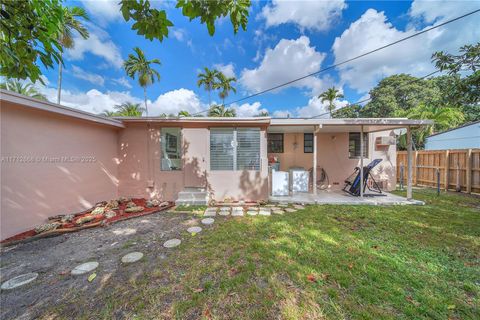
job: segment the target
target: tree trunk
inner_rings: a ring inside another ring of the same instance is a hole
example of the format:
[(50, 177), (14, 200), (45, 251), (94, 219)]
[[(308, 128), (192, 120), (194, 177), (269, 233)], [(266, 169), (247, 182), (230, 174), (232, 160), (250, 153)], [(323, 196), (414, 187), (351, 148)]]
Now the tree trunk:
[[(58, 80), (57, 85), (57, 104), (60, 104), (61, 102), (61, 91), (62, 79), (62, 75), (63, 63), (61, 62), (60, 61), (59, 66)], [(64, 54), (60, 55), (63, 56), (63, 55)]]
[(144, 89), (144, 97), (145, 109), (146, 115), (148, 118), (148, 111), (147, 102), (146, 87), (142, 88)]

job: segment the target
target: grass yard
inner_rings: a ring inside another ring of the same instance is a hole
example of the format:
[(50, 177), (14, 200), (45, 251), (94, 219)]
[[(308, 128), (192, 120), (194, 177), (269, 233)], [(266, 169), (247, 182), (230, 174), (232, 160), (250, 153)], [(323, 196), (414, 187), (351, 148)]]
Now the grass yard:
[[(432, 190), (415, 190), (415, 198), (426, 201), (426, 206), (401, 206), (383, 207), (361, 206), (311, 206), (295, 213), (269, 217), (217, 218), (214, 226), (195, 236), (190, 236), (166, 259), (158, 259), (155, 269), (125, 283), (112, 281), (90, 298), (77, 300), (57, 308), (56, 312), (68, 317), (72, 315), (94, 318), (93, 313), (102, 318), (122, 317), (140, 319), (164, 318), (197, 319), (396, 319), (430, 318), (437, 319), (480, 319), (480, 198), (449, 193), (438, 198)], [(87, 302), (93, 299), (103, 302), (94, 304)]]

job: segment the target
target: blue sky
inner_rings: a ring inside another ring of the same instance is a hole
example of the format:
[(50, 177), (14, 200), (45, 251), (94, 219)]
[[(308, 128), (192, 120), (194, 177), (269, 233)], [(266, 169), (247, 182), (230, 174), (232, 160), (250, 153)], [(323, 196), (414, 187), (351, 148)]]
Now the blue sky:
[[(62, 104), (97, 113), (106, 110), (112, 110), (115, 104), (127, 101), (142, 102), (144, 92), (135, 81), (126, 77), (121, 64), (136, 45), (144, 50), (148, 58), (159, 58), (163, 64), (157, 68), (163, 78), (148, 88), (150, 114), (173, 113), (183, 110), (197, 112), (208, 107), (208, 94), (196, 85), (197, 73), (204, 67), (215, 67), (230, 75), (237, 76), (237, 93), (229, 95), (227, 102), (236, 100), (359, 54), (480, 7), (480, 1), (342, 1), (253, 1), (247, 31), (240, 30), (236, 36), (228, 19), (218, 20), (215, 36), (209, 36), (205, 25), (201, 25), (198, 20), (188, 21), (171, 1), (152, 1), (156, 7), (166, 10), (168, 18), (174, 23), (167, 40), (151, 42), (136, 34), (122, 18), (116, 1), (67, 1), (66, 5), (84, 6), (91, 17), (87, 26), (92, 36), (87, 40), (77, 39), (75, 48), (66, 52)], [(240, 116), (251, 116), (265, 109), (275, 116), (311, 116), (324, 112), (324, 105), (316, 96), (332, 85), (343, 91), (345, 97), (337, 102), (339, 107), (366, 97), (370, 89), (383, 77), (398, 73), (408, 73), (420, 77), (434, 70), (429, 58), (434, 51), (443, 50), (455, 52), (461, 45), (478, 41), (480, 37), (479, 13), (391, 48), (280, 90), (248, 99), (233, 105)], [(44, 71), (49, 83), (47, 88), (42, 88), (49, 99), (54, 100), (58, 69), (49, 69)], [(212, 92), (215, 101), (220, 102), (218, 96)]]

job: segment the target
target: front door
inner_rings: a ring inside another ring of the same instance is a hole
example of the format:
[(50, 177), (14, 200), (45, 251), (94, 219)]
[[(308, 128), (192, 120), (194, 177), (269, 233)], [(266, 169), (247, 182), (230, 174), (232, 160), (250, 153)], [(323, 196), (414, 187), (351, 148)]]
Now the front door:
[(183, 138), (184, 156), (183, 160), (184, 182), (185, 187), (206, 188), (207, 184), (207, 167), (208, 145), (209, 137), (207, 128), (185, 128), (182, 130)]

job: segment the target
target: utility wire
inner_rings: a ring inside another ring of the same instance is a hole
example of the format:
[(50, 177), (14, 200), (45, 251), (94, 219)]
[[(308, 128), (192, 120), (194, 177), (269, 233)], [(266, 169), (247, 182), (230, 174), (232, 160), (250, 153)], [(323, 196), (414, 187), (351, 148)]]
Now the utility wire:
[[(272, 87), (256, 93), (233, 101), (226, 104), (229, 105), (240, 102), (265, 93), (269, 92), (288, 85), (318, 74), (326, 71), (361, 58), (389, 47), (399, 43), (410, 39), (433, 30), (469, 16), (476, 13), (480, 11), (480, 9), (472, 11), (429, 28), (423, 30), (388, 44), (343, 61), (329, 66), (317, 71), (295, 79), (289, 81)], [(211, 109), (206, 109), (191, 115), (194, 116), (210, 110)]]
[[(422, 80), (440, 72), (440, 70), (436, 70), (436, 71), (430, 73), (426, 75), (419, 78), (416, 78), (401, 85), (395, 88), (395, 89), (399, 89), (400, 88), (416, 82)], [(334, 110), (331, 111), (334, 112), (356, 105), (369, 101), (373, 99), (370, 97), (354, 102), (355, 103), (350, 103), (338, 109)], [(330, 114), (330, 112), (326, 112), (321, 114), (313, 116), (307, 119), (311, 119), (319, 117)]]

